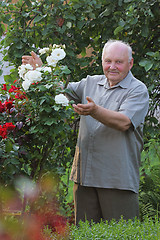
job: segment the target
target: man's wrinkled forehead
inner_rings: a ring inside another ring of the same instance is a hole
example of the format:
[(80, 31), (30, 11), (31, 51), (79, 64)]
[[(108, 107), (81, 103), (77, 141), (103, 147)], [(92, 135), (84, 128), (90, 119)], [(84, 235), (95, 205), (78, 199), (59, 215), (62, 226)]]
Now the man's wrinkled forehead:
[(113, 43), (105, 48), (103, 52), (103, 58), (115, 56), (118, 58), (128, 57), (128, 49), (126, 45), (122, 43), (114, 42), (116, 43)]

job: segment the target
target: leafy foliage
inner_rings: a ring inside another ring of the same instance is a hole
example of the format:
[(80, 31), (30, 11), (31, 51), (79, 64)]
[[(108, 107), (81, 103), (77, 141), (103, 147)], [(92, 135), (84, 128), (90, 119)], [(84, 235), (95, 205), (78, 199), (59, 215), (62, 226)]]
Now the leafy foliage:
[(140, 210), (141, 214), (140, 215), (143, 221), (146, 216), (153, 217), (153, 219), (155, 215), (160, 216), (160, 164), (160, 141), (159, 134), (158, 134), (153, 138), (152, 138), (145, 144), (144, 149), (142, 153), (142, 163), (140, 171), (141, 175), (140, 188)]
[(150, 219), (148, 218), (147, 217), (143, 223), (136, 219), (133, 221), (129, 220), (128, 222), (122, 219), (118, 222), (114, 221), (114, 220), (109, 223), (107, 222), (102, 222), (98, 224), (96, 224), (92, 223), (90, 227), (89, 222), (84, 222), (86, 223), (80, 222), (79, 227), (73, 226), (72, 225), (72, 229), (70, 237), (71, 240), (86, 239), (90, 240), (103, 239), (117, 240), (124, 239), (132, 240), (133, 239), (146, 239), (144, 240), (151, 239), (159, 239), (160, 235), (159, 234), (159, 229), (160, 227), (158, 219), (154, 222)]
[[(159, 78), (159, 61), (160, 57), (159, 52), (159, 38), (160, 28), (158, 23), (159, 15), (159, 4), (157, 0), (146, 0), (136, 1), (120, 0), (112, 1), (88, 0), (78, 1), (74, 0), (70, 1), (56, 1), (48, 0), (38, 1), (22, 0), (12, 4), (10, 0), (0, 2), (1, 15), (0, 18), (1, 22), (0, 35), (4, 32), (4, 27), (3, 23), (7, 24), (7, 31), (5, 39), (1, 42), (5, 48), (7, 47), (5, 60), (9, 61), (16, 66), (20, 65), (22, 55), (29, 54), (31, 50), (37, 51), (38, 47), (48, 46), (53, 43), (59, 44), (63, 42), (67, 47), (67, 56), (66, 61), (70, 68), (71, 72), (70, 77), (70, 81), (77, 81), (88, 74), (98, 74), (102, 72), (101, 65), (101, 51), (104, 44), (108, 39), (113, 38), (120, 39), (129, 42), (133, 47), (135, 63), (133, 70), (134, 75), (145, 83), (148, 87), (151, 99), (150, 109), (151, 107), (150, 116), (154, 117), (154, 113), (159, 104), (159, 93), (160, 91), (158, 82)], [(92, 55), (87, 55), (86, 49), (91, 49)], [(151, 123), (154, 118), (149, 118)], [(81, 54), (82, 58), (76, 58)]]
[[(24, 80), (20, 79), (15, 81), (12, 85), (8, 84), (3, 84), (1, 88), (0, 103), (0, 154), (0, 170), (1, 174), (0, 179), (1, 184), (6, 185), (13, 185), (15, 178), (20, 175), (25, 175), (34, 181), (39, 181), (42, 176), (52, 172), (57, 183), (57, 187), (59, 194), (59, 200), (64, 201), (66, 188), (68, 186), (62, 188), (60, 178), (64, 175), (71, 164), (70, 154), (72, 154), (74, 141), (74, 129), (72, 128), (74, 116), (73, 111), (68, 103), (68, 99), (64, 97), (65, 90), (60, 87), (62, 83), (65, 84), (66, 75), (70, 73), (70, 71), (67, 66), (56, 63), (55, 67), (49, 67), (43, 66), (36, 70), (36, 75), (34, 70), (29, 70), (26, 74), (25, 69), (22, 71), (20, 67), (19, 69)], [(28, 79), (29, 86), (23, 85)], [(57, 96), (61, 96), (61, 99), (58, 100)], [(23, 87), (27, 88), (25, 93)], [(26, 77), (29, 72), (29, 79)], [(39, 77), (35, 81), (35, 76)], [(67, 103), (63, 101), (67, 99)], [(35, 82), (32, 83), (32, 78)], [(25, 75), (21, 73), (24, 71)]]

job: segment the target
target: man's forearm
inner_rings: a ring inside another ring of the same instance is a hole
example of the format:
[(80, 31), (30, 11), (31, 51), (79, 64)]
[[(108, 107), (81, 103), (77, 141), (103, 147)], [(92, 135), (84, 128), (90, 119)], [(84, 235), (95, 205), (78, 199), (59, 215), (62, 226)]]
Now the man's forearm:
[(122, 131), (126, 131), (131, 126), (131, 122), (129, 118), (123, 114), (118, 112), (116, 112), (112, 110), (106, 109), (100, 106), (96, 105), (96, 110), (92, 113), (90, 114), (91, 116), (105, 125), (107, 125), (109, 127)]

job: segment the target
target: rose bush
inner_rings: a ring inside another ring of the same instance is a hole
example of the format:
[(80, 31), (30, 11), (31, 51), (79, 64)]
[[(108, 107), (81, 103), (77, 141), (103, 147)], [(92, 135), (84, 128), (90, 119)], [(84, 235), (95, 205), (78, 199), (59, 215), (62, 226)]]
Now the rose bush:
[[(61, 62), (66, 54), (64, 45), (53, 45), (39, 50), (39, 52), (43, 59), (46, 59), (43, 65), (35, 69), (29, 64), (19, 66), (18, 71), (20, 79), (18, 79), (11, 85), (7, 83), (2, 85), (0, 92), (0, 160), (0, 181), (4, 184), (12, 184), (17, 175), (27, 175), (31, 180), (38, 181), (43, 174), (47, 174), (49, 172), (54, 172), (53, 176), (57, 179), (57, 188), (59, 188), (59, 195), (65, 196), (65, 194), (61, 194), (61, 190), (66, 191), (64, 188), (61, 189), (61, 185), (65, 186), (60, 180), (71, 163), (70, 153), (75, 149), (71, 149), (74, 143), (72, 123), (73, 125), (73, 111), (68, 100), (64, 95), (66, 90), (62, 88), (62, 85), (66, 85), (67, 75), (71, 73), (66, 65), (62, 65)], [(52, 56), (52, 61), (47, 60)]]

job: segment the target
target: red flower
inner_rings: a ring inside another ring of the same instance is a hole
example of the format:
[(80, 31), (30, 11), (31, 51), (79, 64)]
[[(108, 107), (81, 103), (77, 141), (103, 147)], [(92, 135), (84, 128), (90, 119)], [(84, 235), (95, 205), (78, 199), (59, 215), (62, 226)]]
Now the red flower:
[(22, 100), (26, 98), (25, 93), (25, 91), (22, 95), (20, 92), (18, 92), (15, 94), (15, 98), (20, 99)]
[(13, 85), (11, 85), (11, 87), (8, 92), (10, 92), (8, 93), (14, 92), (19, 89), (20, 88), (18, 88)]
[(3, 84), (3, 86), (2, 90), (7, 91), (7, 89), (6, 84)]
[(13, 106), (13, 101), (12, 101), (8, 100), (10, 101), (5, 101), (3, 104), (6, 108), (10, 110)]
[(17, 126), (13, 125), (10, 121), (9, 123), (5, 123), (2, 127), (0, 124), (0, 135), (3, 139), (7, 138), (8, 131), (10, 131), (15, 130), (13, 129)]
[(4, 112), (5, 111), (5, 107), (1, 102), (0, 100), (0, 113)]
[(11, 131), (15, 129), (13, 128), (17, 127), (10, 122), (7, 123), (6, 122), (3, 126), (4, 128), (8, 128), (6, 129)]
[(7, 136), (7, 129), (2, 127), (0, 124), (0, 135), (4, 140)]

